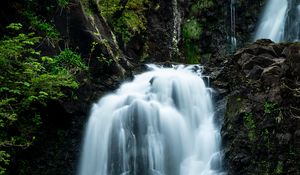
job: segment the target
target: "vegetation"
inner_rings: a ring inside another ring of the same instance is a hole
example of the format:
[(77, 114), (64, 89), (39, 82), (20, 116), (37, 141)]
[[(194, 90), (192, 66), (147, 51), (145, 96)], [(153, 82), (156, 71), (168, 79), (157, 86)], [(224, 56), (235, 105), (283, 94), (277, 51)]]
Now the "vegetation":
[(214, 5), (213, 0), (199, 0), (195, 2), (191, 7), (191, 13), (193, 14), (197, 14), (203, 11), (204, 10), (211, 8)]
[(252, 141), (256, 140), (256, 136), (255, 131), (256, 128), (255, 123), (253, 119), (253, 114), (251, 113), (245, 113), (244, 120), (244, 124), (248, 131), (248, 136), (250, 140), (251, 141)]
[(53, 57), (44, 55), (36, 48), (42, 38), (33, 33), (23, 33), (21, 23), (13, 23), (6, 27), (12, 34), (4, 37), (0, 41), (0, 104), (0, 134), (1, 138), (0, 143), (0, 174), (5, 174), (5, 169), (9, 163), (11, 155), (14, 149), (19, 148), (25, 149), (32, 145), (35, 141), (36, 135), (43, 122), (43, 117), (37, 107), (46, 106), (50, 100), (57, 100), (63, 98), (66, 94), (68, 89), (76, 89), (79, 85), (74, 76), (81, 71), (88, 69), (82, 61), (80, 56), (67, 48), (58, 55)]
[(141, 34), (146, 28), (146, 24), (145, 11), (147, 10), (146, 5), (149, 4), (148, 0), (102, 0), (104, 1), (99, 1), (99, 4), (101, 15), (106, 18), (108, 22), (112, 25), (115, 31), (116, 32), (121, 36), (122, 40), (126, 43), (130, 41), (132, 37), (138, 34)]
[[(187, 59), (188, 63), (193, 63), (193, 64), (201, 62), (201, 58), (205, 56), (201, 55), (200, 42), (204, 29), (202, 20), (201, 20), (207, 11), (208, 10), (214, 6), (214, 4), (213, 0), (197, 0), (191, 5), (187, 20), (183, 23), (182, 32), (182, 33), (184, 40), (184, 52), (185, 56)], [(208, 56), (211, 54), (205, 54), (204, 55)]]
[(202, 33), (202, 29), (203, 31), (201, 24), (195, 19), (188, 19), (183, 25), (182, 33), (184, 40), (184, 50), (186, 58), (189, 63), (195, 64), (199, 63), (200, 57), (200, 50), (199, 46), (195, 44), (200, 37)]

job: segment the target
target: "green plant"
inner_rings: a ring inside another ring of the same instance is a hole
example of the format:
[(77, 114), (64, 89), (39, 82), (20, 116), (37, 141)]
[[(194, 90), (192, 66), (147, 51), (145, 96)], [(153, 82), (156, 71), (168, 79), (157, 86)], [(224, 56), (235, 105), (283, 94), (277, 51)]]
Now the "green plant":
[(116, 32), (121, 36), (122, 40), (126, 43), (130, 41), (132, 37), (143, 32), (146, 28), (146, 19), (145, 14), (147, 7), (146, 9), (146, 4), (149, 4), (148, 0), (132, 0), (124, 1), (120, 2), (120, 0), (102, 0), (104, 1), (99, 1), (100, 12), (102, 16), (108, 20), (108, 21), (112, 26), (115, 32)]
[(259, 162), (258, 161), (259, 174), (262, 175), (270, 175), (270, 172), (271, 166), (270, 162), (264, 160)]
[(264, 113), (266, 114), (270, 114), (276, 110), (275, 105), (276, 107), (276, 104), (271, 102), (266, 101), (264, 104)]
[(31, 146), (34, 142), (37, 134), (43, 123), (43, 117), (38, 108), (45, 106), (51, 100), (57, 100), (66, 96), (67, 92), (77, 88), (79, 85), (75, 78), (75, 74), (87, 67), (81, 62), (81, 57), (68, 49), (62, 51), (60, 55), (54, 57), (46, 56), (40, 56), (43, 54), (40, 51), (35, 49), (42, 38), (32, 33), (21, 33), (22, 25), (18, 23), (8, 25), (7, 30), (13, 30), (16, 35), (3, 37), (0, 41), (0, 118), (0, 134), (1, 138), (0, 143), (0, 174), (3, 174), (9, 162), (10, 157), (13, 157), (15, 147), (25, 149)]
[(278, 161), (275, 171), (275, 174), (282, 174), (283, 172), (283, 162), (282, 161)]
[(186, 41), (185, 40), (184, 47), (184, 52), (186, 57), (189, 64), (198, 64), (200, 60), (200, 50), (199, 46), (195, 44), (190, 40)]
[(191, 6), (191, 12), (192, 14), (196, 14), (210, 8), (214, 6), (213, 0), (199, 0)]
[(82, 57), (68, 48), (64, 50), (57, 56), (55, 56), (53, 62), (52, 61), (54, 71), (61, 71), (59, 70), (54, 70), (57, 69), (67, 69), (70, 73), (74, 74), (78, 74), (77, 73), (88, 69), (87, 67), (81, 58)]
[(268, 152), (269, 150), (270, 152), (271, 147), (270, 138), (270, 134), (268, 129), (265, 129), (262, 133), (262, 137), (264, 142)]
[(256, 140), (256, 136), (255, 131), (256, 128), (255, 123), (253, 119), (253, 114), (251, 113), (245, 113), (244, 118), (244, 124), (248, 131), (248, 136), (250, 140), (251, 141), (252, 141)]
[(199, 39), (201, 35), (203, 30), (202, 27), (199, 22), (195, 19), (190, 19), (186, 21), (183, 25), (183, 35), (184, 39), (189, 40), (194, 40)]
[(58, 41), (59, 39), (59, 34), (58, 32), (53, 25), (40, 18), (31, 11), (26, 11), (24, 14), (26, 18), (30, 21), (31, 26), (38, 32), (42, 32), (45, 36), (54, 41)]
[(58, 5), (62, 8), (64, 8), (69, 4), (69, 0), (57, 0)]

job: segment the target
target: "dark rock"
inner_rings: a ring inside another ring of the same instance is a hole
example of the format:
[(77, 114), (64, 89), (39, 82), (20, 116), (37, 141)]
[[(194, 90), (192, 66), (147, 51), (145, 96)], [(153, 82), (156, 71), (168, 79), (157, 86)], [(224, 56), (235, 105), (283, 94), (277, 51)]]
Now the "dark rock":
[(243, 64), (243, 68), (242, 69), (246, 70), (250, 70), (255, 66), (253, 65), (257, 65), (264, 68), (276, 62), (271, 58), (260, 56), (256, 56), (258, 57), (253, 57), (248, 61)]
[(276, 134), (276, 136), (277, 140), (278, 138), (278, 143), (281, 145), (285, 145), (289, 144), (289, 143), (291, 139), (292, 135), (289, 133), (281, 134), (283, 133), (280, 133)]
[(263, 68), (258, 65), (255, 65), (250, 71), (247, 75), (248, 78), (252, 79), (257, 80), (259, 79), (261, 75), (264, 70)]
[(270, 174), (276, 174), (275, 169), (278, 164), (278, 160), (284, 162), (283, 174), (300, 174), (299, 169), (293, 167), (300, 167), (299, 161), (300, 131), (300, 112), (299, 108), (294, 106), (300, 106), (300, 91), (299, 52), (300, 45), (295, 43), (275, 44), (268, 40), (260, 40), (255, 43), (237, 51), (234, 55), (225, 58), (227, 60), (220, 63), (220, 60), (212, 58), (211, 61), (219, 61), (216, 63), (210, 63), (210, 70), (214, 71), (218, 65), (222, 64), (223, 69), (220, 69), (212, 82), (212, 86), (221, 90), (224, 99), (227, 99), (223, 124), (221, 131), (225, 156), (225, 166), (228, 170), (228, 174), (236, 175), (245, 174), (263, 174), (267, 172)]

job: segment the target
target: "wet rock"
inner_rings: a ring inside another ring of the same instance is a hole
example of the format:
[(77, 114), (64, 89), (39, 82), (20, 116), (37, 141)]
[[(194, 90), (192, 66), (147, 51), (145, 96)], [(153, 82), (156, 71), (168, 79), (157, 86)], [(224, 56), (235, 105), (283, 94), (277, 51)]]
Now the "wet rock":
[(277, 134), (276, 135), (277, 140), (278, 138), (278, 143), (281, 145), (287, 145), (291, 139), (292, 135), (290, 133), (286, 133), (282, 134), (283, 133), (279, 133)]
[[(275, 44), (268, 40), (260, 40), (244, 48), (239, 50), (233, 55), (229, 57), (222, 63), (217, 59), (211, 59), (219, 62), (209, 64), (214, 67), (220, 63), (225, 68), (222, 68), (211, 85), (216, 88), (227, 89), (226, 93), (222, 94), (227, 101), (223, 124), (221, 131), (225, 156), (225, 165), (230, 175), (251, 174), (276, 174), (275, 169), (278, 164), (278, 159), (284, 163), (283, 174), (300, 174), (300, 170), (294, 167), (300, 167), (299, 159), (300, 133), (300, 111), (298, 106), (300, 106), (300, 82), (299, 62), (300, 58), (300, 44), (291, 43)], [(226, 86), (222, 86), (223, 82), (227, 82)], [(217, 68), (209, 68), (214, 71)]]

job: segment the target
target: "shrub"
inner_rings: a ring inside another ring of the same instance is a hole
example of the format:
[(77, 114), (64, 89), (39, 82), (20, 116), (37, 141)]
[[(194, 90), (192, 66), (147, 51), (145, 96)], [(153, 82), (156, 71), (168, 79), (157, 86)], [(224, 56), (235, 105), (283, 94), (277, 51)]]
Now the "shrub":
[(0, 174), (5, 174), (5, 168), (7, 167), (14, 148), (27, 148), (34, 143), (35, 137), (39, 130), (42, 124), (42, 116), (38, 109), (39, 106), (46, 106), (49, 100), (57, 100), (65, 96), (64, 90), (69, 89), (76, 89), (79, 85), (75, 79), (75, 73), (87, 69), (81, 60), (80, 56), (68, 49), (61, 52), (61, 54), (55, 57), (41, 56), (41, 52), (35, 49), (36, 45), (39, 44), (41, 38), (32, 33), (19, 33), (23, 25), (16, 23), (8, 26), (8, 30), (14, 30), (17, 35), (11, 36), (6, 36), (0, 40), (0, 125), (0, 134), (1, 138), (0, 145)]

